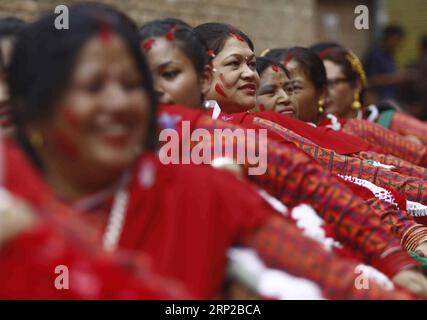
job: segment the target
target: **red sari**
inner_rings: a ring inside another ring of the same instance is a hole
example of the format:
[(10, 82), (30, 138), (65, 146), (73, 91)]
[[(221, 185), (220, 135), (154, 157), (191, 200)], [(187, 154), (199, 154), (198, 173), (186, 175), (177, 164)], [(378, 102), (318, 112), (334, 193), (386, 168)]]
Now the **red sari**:
[[(378, 124), (370, 122), (366, 120), (356, 119), (338, 119), (342, 126), (341, 131), (359, 138), (372, 145), (375, 145), (380, 152), (384, 154), (391, 154), (397, 157), (423, 167), (427, 166), (427, 146), (421, 145), (421, 146), (414, 142), (395, 132), (385, 128)], [(320, 125), (325, 125), (330, 123), (328, 119), (323, 118)]]
[[(362, 293), (358, 290), (354, 290), (354, 267), (356, 262), (345, 260), (325, 251), (315, 242), (302, 236), (300, 231), (289, 221), (280, 216), (246, 183), (237, 179), (228, 172), (215, 171), (210, 166), (176, 165), (162, 165), (153, 156), (145, 156), (138, 163), (135, 178), (130, 187), (130, 203), (120, 246), (127, 249), (142, 251), (152, 258), (157, 272), (164, 277), (178, 279), (197, 297), (211, 298), (217, 295), (225, 275), (226, 264), (225, 251), (232, 246), (249, 246), (255, 249), (268, 266), (283, 269), (294, 275), (307, 278), (319, 283), (328, 298), (348, 297), (359, 298), (371, 296), (384, 297), (384, 292), (377, 287), (369, 293)], [(155, 182), (149, 183), (143, 178), (148, 170), (155, 173)], [(329, 277), (325, 278), (324, 267), (328, 268)], [(389, 292), (390, 296), (395, 297), (398, 292)], [(312, 266), (319, 266), (320, 270)], [(405, 263), (410, 262), (404, 258)]]
[[(373, 211), (333, 177), (328, 174), (310, 158), (291, 144), (279, 144), (275, 141), (269, 140), (267, 144), (267, 172), (262, 175), (253, 175), (248, 178), (269, 192), (287, 206), (292, 207), (302, 203), (310, 204), (336, 233), (336, 237), (361, 259), (374, 264), (375, 258), (384, 248), (384, 239), (390, 237), (390, 232), (394, 233), (396, 229), (393, 224), (383, 225), (377, 212)], [(160, 113), (160, 119), (168, 119), (169, 126), (173, 118), (173, 125), (179, 133), (181, 122), (185, 120), (191, 122), (191, 130), (198, 128), (204, 128), (211, 132), (216, 128), (236, 128), (235, 125), (212, 120), (209, 114), (201, 110), (191, 109), (175, 106), (162, 106)], [(380, 271), (383, 266), (377, 261)], [(390, 239), (389, 244), (395, 242)], [(389, 272), (383, 269), (385, 273)]]
[(410, 135), (415, 136), (425, 145), (427, 145), (427, 123), (424, 122), (408, 114), (400, 112), (394, 112), (390, 125), (389, 129), (393, 131), (402, 135), (406, 136)]
[[(133, 255), (143, 252), (153, 261), (152, 268), (164, 279), (180, 280), (195, 298), (209, 298), (216, 297), (225, 272), (225, 250), (232, 245), (252, 246), (269, 266), (283, 269), (292, 274), (316, 281), (323, 289), (327, 298), (359, 298), (370, 299), (411, 298), (408, 294), (399, 290), (385, 291), (373, 282), (369, 290), (358, 290), (354, 287), (356, 262), (336, 257), (333, 253), (324, 251), (318, 243), (302, 236), (300, 230), (275, 212), (253, 189), (227, 172), (219, 172), (207, 166), (163, 165), (153, 155), (147, 154), (135, 163), (131, 181), (127, 189), (129, 200), (126, 210), (126, 217), (119, 247)], [(20, 239), (12, 251), (2, 251), (6, 259), (0, 259), (0, 269), (3, 265), (2, 275), (12, 272), (13, 267), (28, 257), (34, 261), (32, 277), (23, 278), (32, 282), (34, 291), (41, 287), (51, 291), (37, 296), (44, 298), (62, 294), (52, 290), (51, 267), (63, 261), (73, 266), (73, 254), (80, 254), (87, 258), (84, 249), (66, 251), (64, 261), (61, 255), (55, 256), (46, 266), (42, 249), (46, 241), (52, 243), (51, 239), (34, 235)], [(92, 232), (89, 238), (96, 241), (105, 227), (94, 223), (93, 228), (84, 221), (90, 221), (87, 211), (79, 213), (87, 215), (79, 218), (74, 210), (55, 210), (64, 206), (38, 195), (30, 200), (50, 211), (45, 216), (57, 221), (64, 219), (64, 227), (74, 223), (79, 226), (71, 232), (76, 238), (88, 227)], [(110, 293), (128, 281), (132, 281), (132, 277), (116, 275), (117, 269), (104, 267), (90, 270), (103, 271), (110, 281), (98, 291), (106, 294), (90, 296), (91, 292), (82, 296), (95, 298), (138, 297), (142, 296), (125, 290), (122, 295)], [(398, 250), (381, 258), (371, 257), (390, 277), (403, 268), (418, 266), (405, 252)], [(11, 181), (15, 194), (31, 196), (27, 189), (27, 184), (15, 185)], [(397, 248), (388, 234), (381, 234), (387, 238), (387, 248)], [(93, 207), (91, 211), (98, 213), (110, 205), (103, 201), (100, 208)], [(70, 287), (79, 288), (74, 279), (70, 276)], [(83, 298), (77, 294), (66, 298)], [(13, 177), (13, 169), (8, 176)], [(371, 229), (366, 223), (364, 228)]]
[[(32, 214), (38, 217), (35, 224), (30, 228), (16, 235), (5, 243), (0, 244), (0, 299), (186, 299), (192, 297), (180, 285), (170, 280), (166, 281), (151, 270), (144, 255), (132, 256), (122, 251), (111, 254), (102, 253), (93, 242), (88, 228), (75, 220), (71, 221), (67, 216), (76, 214), (56, 201), (47, 187), (19, 150), (10, 143), (1, 143), (2, 165), (2, 181), (4, 185), (18, 201), (24, 201), (32, 205)], [(67, 266), (69, 273), (69, 289), (59, 290), (54, 286), (56, 266)]]

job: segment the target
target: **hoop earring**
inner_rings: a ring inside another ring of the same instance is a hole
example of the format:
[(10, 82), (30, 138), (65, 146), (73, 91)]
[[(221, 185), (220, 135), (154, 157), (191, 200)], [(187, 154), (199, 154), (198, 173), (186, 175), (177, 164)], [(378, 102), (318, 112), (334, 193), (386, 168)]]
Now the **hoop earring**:
[(361, 109), (362, 106), (360, 102), (360, 94), (357, 92), (355, 92), (354, 96), (354, 100), (351, 105), (351, 108), (355, 110), (357, 110)]

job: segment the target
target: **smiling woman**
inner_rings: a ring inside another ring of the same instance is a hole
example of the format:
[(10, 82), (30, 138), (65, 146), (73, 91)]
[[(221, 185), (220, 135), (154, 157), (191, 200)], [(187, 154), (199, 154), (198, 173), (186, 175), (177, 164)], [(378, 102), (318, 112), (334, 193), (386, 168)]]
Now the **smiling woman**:
[[(62, 206), (54, 206), (50, 216), (55, 217), (65, 225), (79, 224), (72, 236), (93, 241), (97, 250), (110, 251), (124, 249), (132, 256), (142, 252), (151, 260), (156, 272), (161, 276), (181, 282), (193, 297), (206, 299), (218, 297), (226, 269), (226, 251), (232, 246), (242, 245), (254, 248), (268, 265), (287, 270), (294, 275), (307, 277), (324, 287), (329, 297), (361, 297), (367, 293), (353, 290), (355, 263), (336, 256), (305, 236), (290, 222), (277, 213), (248, 183), (227, 172), (215, 170), (207, 166), (161, 164), (156, 153), (150, 151), (154, 146), (156, 107), (155, 95), (148, 67), (140, 51), (140, 43), (136, 29), (123, 15), (109, 8), (96, 5), (70, 6), (70, 29), (65, 32), (52, 28), (55, 15), (47, 15), (26, 28), (19, 40), (12, 58), (10, 84), (14, 115), (20, 140), (28, 154), (36, 157), (40, 175), (48, 185), (44, 191)], [(387, 292), (373, 285), (372, 297), (386, 297), (409, 296), (397, 291)], [(40, 252), (30, 249), (39, 242), (27, 240), (21, 252), (43, 257)], [(32, 283), (47, 285), (44, 279), (31, 278)], [(245, 99), (250, 96), (254, 104), (255, 96), (237, 93), (236, 97)], [(329, 270), (326, 278), (314, 270)], [(344, 273), (347, 279), (336, 284), (331, 279), (343, 278)], [(70, 278), (70, 287), (78, 286), (77, 281)], [(25, 189), (28, 185), (20, 183), (17, 189)], [(274, 252), (270, 252), (272, 242), (275, 248)], [(22, 173), (12, 168), (14, 174)], [(52, 209), (50, 200), (46, 207)]]
[(215, 56), (212, 60), (213, 71), (213, 80), (209, 90), (206, 95), (206, 99), (216, 100), (220, 106), (222, 111), (226, 113), (234, 113), (246, 111), (254, 108), (256, 104), (256, 91), (259, 85), (259, 76), (256, 70), (256, 60), (252, 41), (241, 31), (227, 24), (215, 23), (206, 23), (195, 28), (196, 33), (205, 41), (209, 49), (212, 50)]
[[(65, 36), (64, 32), (50, 27), (51, 21), (46, 18), (35, 23), (29, 30), (36, 32), (38, 36), (25, 38), (25, 34), (16, 46), (16, 53), (12, 57), (9, 82), (11, 97), (14, 104), (13, 115), (17, 128), (18, 139), (42, 170), (46, 178), (62, 198), (73, 200), (88, 192), (93, 192), (120, 178), (123, 172), (134, 162), (142, 146), (152, 149), (155, 143), (152, 135), (147, 138), (147, 133), (152, 132), (155, 124), (149, 115), (154, 112), (155, 100), (144, 88), (151, 88), (151, 80), (149, 76), (144, 77), (136, 70), (147, 70), (140, 55), (137, 36), (132, 33), (131, 24), (122, 17), (118, 18), (112, 11), (102, 7), (97, 9), (105, 14), (104, 20), (95, 20), (96, 10), (83, 5), (73, 8), (75, 22)], [(49, 52), (40, 48), (44, 45), (48, 46)], [(35, 58), (38, 63), (31, 63)], [(38, 31), (47, 29), (49, 32)]]

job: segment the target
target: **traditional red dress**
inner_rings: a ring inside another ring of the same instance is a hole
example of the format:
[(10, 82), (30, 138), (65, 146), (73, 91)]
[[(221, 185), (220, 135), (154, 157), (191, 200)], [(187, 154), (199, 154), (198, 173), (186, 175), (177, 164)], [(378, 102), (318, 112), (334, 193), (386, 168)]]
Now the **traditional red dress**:
[[(391, 187), (405, 194), (409, 200), (427, 204), (427, 184), (424, 178), (426, 174), (426, 170), (420, 167), (411, 165), (396, 158), (386, 156), (378, 155), (372, 158), (372, 152), (361, 151), (353, 156), (342, 155), (328, 149), (323, 148), (283, 127), (277, 123), (248, 114), (246, 118), (252, 120), (254, 124), (268, 129), (269, 133), (274, 132), (270, 137), (277, 135), (282, 139), (291, 142), (313, 158), (323, 167), (333, 174), (351, 175), (371, 182), (379, 185)], [(376, 161), (388, 158), (397, 167), (391, 168), (386, 168), (382, 166), (375, 165), (367, 161), (369, 158)]]
[[(316, 282), (323, 288), (325, 296), (329, 298), (410, 298), (406, 293), (398, 291), (385, 291), (374, 284), (367, 290), (358, 290), (354, 287), (356, 262), (339, 258), (332, 253), (324, 251), (316, 242), (302, 236), (300, 230), (275, 212), (253, 189), (227, 172), (218, 172), (207, 166), (181, 165), (162, 165), (154, 155), (146, 154), (136, 162), (131, 175), (132, 179), (126, 188), (129, 201), (126, 206), (124, 223), (119, 243), (119, 249), (128, 251), (131, 255), (142, 252), (153, 261), (151, 268), (164, 279), (179, 280), (195, 298), (209, 298), (216, 297), (224, 276), (226, 261), (224, 251), (232, 245), (252, 246), (269, 266), (279, 268), (297, 276), (305, 277)], [(70, 272), (76, 269), (73, 253), (87, 256), (84, 250), (67, 249), (46, 262), (44, 255), (52, 252), (43, 250), (45, 242), (55, 245), (49, 234), (39, 236), (36, 232), (29, 237), (24, 236), (11, 245), (13, 250), (2, 249), (4, 255), (2, 275), (13, 272), (13, 267), (29, 257), (34, 261), (32, 277), (23, 278), (30, 282), (36, 297), (55, 297), (59, 294), (52, 290), (51, 267), (57, 264), (70, 264)], [(20, 172), (13, 173), (19, 150), (7, 151), (7, 158), (13, 165), (7, 172), (6, 184), (15, 193), (44, 209), (43, 216), (66, 226), (77, 224), (75, 238), (90, 224), (90, 240), (99, 242), (106, 226), (89, 215), (108, 213), (111, 201), (101, 201), (97, 207), (92, 201), (89, 212), (79, 212), (68, 210), (54, 200), (50, 201), (40, 192), (33, 194), (27, 186), (43, 186), (38, 180), (19, 185), (15, 183), (22, 172), (32, 172), (27, 166)], [(418, 265), (402, 250), (388, 232), (379, 231), (380, 226), (372, 228), (369, 221), (364, 218), (363, 227), (368, 238), (359, 238), (365, 244), (361, 248), (365, 253), (373, 240), (382, 240), (369, 259), (390, 277), (400, 270)], [(110, 292), (118, 286), (132, 279), (128, 274), (120, 275), (115, 267), (98, 267), (94, 266), (90, 271), (104, 271), (111, 281), (104, 285), (96, 286), (98, 295), (89, 291), (84, 295), (74, 294), (66, 297), (73, 298), (137, 298), (142, 296), (131, 290), (115, 295)], [(70, 276), (70, 288), (79, 289), (78, 278)], [(341, 229), (350, 215), (343, 214), (337, 230)], [(380, 257), (379, 253), (389, 249), (393, 251)], [(37, 292), (38, 288), (47, 291), (43, 293)], [(27, 266), (19, 272), (26, 272)], [(325, 215), (329, 221), (332, 216)], [(21, 289), (28, 284), (22, 283)]]
[[(344, 186), (328, 174), (310, 158), (292, 145), (285, 145), (269, 140), (266, 147), (268, 155), (267, 159), (268, 163), (266, 174), (249, 176), (250, 179), (290, 207), (303, 203), (312, 205), (336, 233), (336, 236), (362, 259), (368, 259), (372, 264), (375, 259), (369, 260), (386, 248), (381, 243), (390, 236), (389, 232), (394, 229), (392, 225), (383, 225), (377, 213), (373, 211)], [(172, 122), (174, 127), (179, 133), (182, 120), (191, 121), (192, 131), (196, 128), (203, 128), (211, 131), (217, 128), (233, 128), (233, 124), (227, 124), (220, 121), (213, 121), (208, 114), (201, 110), (189, 109), (176, 106), (164, 106), (160, 113), (160, 118), (170, 126)]]
[[(423, 167), (427, 167), (427, 146), (420, 145), (403, 136), (380, 125), (366, 120), (358, 119), (338, 119), (341, 125), (341, 130), (346, 133), (362, 139), (371, 145), (375, 145), (380, 152), (384, 154), (391, 154), (397, 157)], [(327, 118), (322, 118), (320, 125), (326, 125), (331, 123)]]
[[(193, 297), (183, 287), (173, 281), (166, 281), (151, 270), (147, 264), (147, 259), (143, 254), (131, 255), (124, 252), (104, 254), (93, 244), (88, 228), (64, 217), (71, 210), (56, 201), (47, 187), (19, 150), (11, 144), (1, 145), (0, 152), (2, 161), (0, 178), (2, 183), (11, 193), (10, 198), (20, 202), (24, 201), (32, 205), (32, 214), (39, 217), (31, 228), (19, 233), (5, 243), (4, 240), (0, 245), (0, 299), (185, 299)], [(57, 266), (67, 266), (69, 279), (65, 288), (55, 287), (55, 280), (59, 275), (56, 271)], [(2, 210), (19, 210), (15, 205)]]
[(372, 105), (365, 109), (361, 116), (365, 119), (371, 122), (377, 123), (385, 128), (397, 133), (403, 136), (412, 136), (416, 137), (425, 145), (427, 145), (427, 124), (424, 122), (409, 114), (391, 109), (380, 112), (376, 106)]
[(402, 135), (406, 136), (410, 135), (415, 136), (425, 145), (427, 145), (427, 123), (424, 122), (408, 114), (400, 112), (394, 112), (390, 124), (389, 129)]

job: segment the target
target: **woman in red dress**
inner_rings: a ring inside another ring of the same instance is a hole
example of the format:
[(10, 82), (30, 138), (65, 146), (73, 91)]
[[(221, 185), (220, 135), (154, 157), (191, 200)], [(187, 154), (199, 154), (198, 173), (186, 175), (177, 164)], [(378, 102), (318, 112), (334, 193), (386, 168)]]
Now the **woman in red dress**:
[[(305, 277), (319, 284), (328, 298), (373, 298), (408, 297), (405, 293), (385, 291), (373, 283), (369, 290), (357, 290), (354, 285), (356, 262), (337, 257), (333, 252), (327, 252), (317, 243), (307, 238), (288, 220), (277, 212), (257, 194), (256, 190), (230, 173), (216, 170), (208, 166), (182, 165), (163, 165), (153, 152), (156, 144), (156, 100), (149, 72), (139, 48), (139, 40), (134, 25), (127, 18), (107, 7), (98, 5), (79, 5), (69, 8), (70, 28), (66, 33), (52, 27), (56, 16), (52, 14), (44, 17), (27, 28), (18, 41), (11, 63), (9, 83), (12, 101), (14, 106), (13, 114), (19, 142), (57, 198), (72, 210), (63, 214), (63, 219), (82, 223), (89, 228), (98, 249), (107, 251), (126, 250), (131, 254), (144, 253), (153, 263), (153, 270), (161, 276), (181, 282), (191, 295), (197, 298), (217, 298), (224, 276), (226, 263), (225, 251), (232, 246), (241, 245), (252, 247), (269, 266), (285, 270), (293, 275)], [(370, 257), (384, 267), (396, 283), (423, 296), (427, 296), (425, 278), (414, 269), (418, 266), (400, 247), (398, 241), (385, 231), (379, 231), (384, 238), (381, 257)], [(9, 180), (11, 190), (25, 195), (25, 188)], [(42, 201), (47, 209), (55, 209), (51, 202)], [(70, 282), (69, 287), (78, 285), (75, 280)], [(45, 210), (56, 216), (57, 210)]]
[[(340, 46), (336, 45), (337, 46), (324, 48), (316, 51), (324, 63), (328, 78), (331, 82), (331, 86), (328, 89), (329, 93), (326, 105), (326, 111), (332, 113), (341, 118), (352, 118), (365, 119), (379, 124), (384, 127), (402, 135), (408, 137), (421, 144), (427, 144), (427, 125), (422, 121), (410, 115), (395, 110), (389, 107), (381, 109), (374, 105), (364, 105), (364, 93), (368, 85), (364, 69), (358, 57), (353, 53)], [(337, 83), (337, 79), (342, 81)]]
[[(331, 125), (331, 120), (323, 116), (327, 95), (327, 84), (326, 71), (320, 58), (313, 52), (307, 48), (297, 47), (289, 49), (277, 49), (265, 55), (271, 58), (286, 65), (291, 74), (296, 89), (294, 92), (298, 101), (299, 109), (298, 115), (301, 120), (318, 125)], [(391, 154), (397, 157), (421, 166), (425, 166), (427, 157), (426, 155), (427, 151), (426, 147), (387, 129), (379, 125), (364, 120), (356, 119), (343, 119), (339, 118), (333, 124), (334, 130), (341, 130), (345, 133), (352, 135), (364, 140), (374, 149), (371, 150), (386, 154)]]
[[(224, 126), (220, 121), (213, 122), (197, 109), (201, 107), (203, 95), (210, 89), (208, 84), (212, 82), (209, 72), (210, 66), (204, 66), (199, 60), (204, 58), (197, 59), (197, 54), (201, 52), (200, 44), (195, 48), (193, 44), (196, 40), (191, 30), (175, 21), (173, 26), (170, 22), (157, 22), (144, 26), (141, 31), (142, 44), (154, 77), (156, 91), (161, 101), (168, 104), (185, 104), (196, 110), (184, 109), (174, 106), (164, 106), (160, 115), (160, 123), (165, 127), (179, 129), (181, 120), (191, 120), (192, 128), (220, 128)], [(311, 195), (332, 201), (337, 205), (327, 206), (325, 215), (335, 215), (333, 207), (341, 206), (339, 198), (334, 195), (333, 186), (337, 183), (337, 190), (341, 190), (343, 194), (348, 194), (345, 187), (339, 184), (332, 178), (324, 174), (322, 169), (313, 164), (311, 160), (299, 152), (295, 148), (279, 147), (271, 141), (269, 157), (269, 163), (281, 164), (276, 168), (272, 165), (268, 170), (267, 174), (259, 177), (255, 176), (250, 178), (264, 187), (286, 204), (292, 206), (302, 202), (307, 201), (320, 211), (325, 213), (325, 208), (313, 199)], [(326, 193), (319, 193), (315, 196), (313, 192), (320, 184), (326, 189)], [(310, 183), (305, 186), (304, 179), (309, 179)], [(354, 215), (358, 215), (357, 210), (354, 206)], [(300, 169), (311, 167), (308, 171)], [(199, 91), (192, 89), (199, 87)], [(317, 179), (311, 180), (310, 176)], [(276, 152), (280, 149), (284, 152)], [(295, 181), (288, 183), (284, 181)]]

